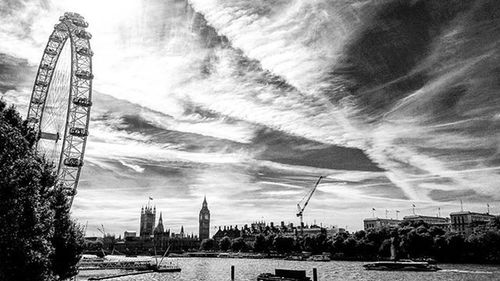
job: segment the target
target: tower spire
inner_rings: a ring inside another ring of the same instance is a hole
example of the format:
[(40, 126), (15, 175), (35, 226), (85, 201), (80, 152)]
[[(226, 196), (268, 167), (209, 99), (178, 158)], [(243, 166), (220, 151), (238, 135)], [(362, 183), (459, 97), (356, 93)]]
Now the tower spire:
[(202, 208), (207, 208), (208, 206), (207, 207), (208, 203), (207, 205), (206, 195), (205, 194), (204, 199), (202, 204)]
[(158, 223), (154, 231), (156, 235), (157, 234), (162, 234), (164, 233), (164, 229), (162, 217), (162, 212), (160, 212), (160, 216), (158, 222)]

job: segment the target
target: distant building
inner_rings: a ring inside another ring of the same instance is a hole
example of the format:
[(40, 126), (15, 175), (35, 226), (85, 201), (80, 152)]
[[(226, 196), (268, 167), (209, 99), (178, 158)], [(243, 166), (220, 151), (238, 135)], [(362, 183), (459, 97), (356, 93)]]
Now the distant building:
[(470, 235), (474, 227), (483, 224), (485, 224), (493, 220), (495, 216), (488, 213), (479, 213), (467, 211), (461, 211), (459, 212), (454, 212), (450, 213), (451, 223), (451, 230), (464, 235)]
[(364, 224), (364, 230), (366, 231), (370, 229), (375, 229), (387, 226), (392, 227), (398, 226), (402, 221), (402, 220), (395, 219), (391, 219), (374, 217), (375, 218), (367, 218), (363, 220)]
[[(187, 251), (195, 251), (199, 249), (200, 243), (198, 236), (192, 234), (186, 234), (182, 225), (180, 228), (180, 233), (176, 234), (165, 228), (161, 211), (159, 217), (158, 224), (154, 228), (156, 212), (156, 208), (149, 205), (141, 208), (140, 227), (140, 233), (139, 237), (135, 231), (125, 231), (123, 239), (116, 240), (114, 236), (106, 236), (103, 238), (94, 239), (85, 237), (85, 249), (86, 253), (102, 253), (102, 250), (109, 252), (116, 251), (117, 253), (135, 255), (146, 255), (161, 254), (165, 253), (168, 248), (170, 252), (179, 253)], [(204, 205), (206, 208), (206, 199)]]
[(135, 238), (137, 235), (136, 231), (125, 231), (124, 234), (124, 239), (131, 238)]
[(210, 212), (207, 205), (206, 197), (205, 195), (202, 205), (202, 209), (200, 210), (199, 217), (199, 240), (201, 241), (204, 239), (208, 239), (210, 236)]
[(430, 226), (432, 226), (439, 227), (444, 229), (448, 229), (450, 225), (450, 220), (451, 219), (437, 216), (431, 216), (415, 215), (411, 215), (409, 216), (405, 216), (402, 221), (406, 221), (415, 222), (422, 221)]
[[(256, 221), (252, 223), (251, 223), (250, 227), (253, 229), (262, 229), (266, 228), (266, 222), (264, 221)], [(282, 223), (283, 226), (284, 224), (284, 222), (280, 222)], [(273, 224), (272, 222), (271, 224)]]
[(156, 207), (153, 208), (153, 207), (148, 204), (147, 206), (141, 208), (140, 230), (140, 236), (141, 238), (145, 238), (153, 236), (154, 225), (156, 220)]
[[(187, 251), (192, 250), (197, 250), (200, 244), (199, 240), (197, 236), (192, 234), (187, 236), (184, 231), (184, 227), (181, 226), (179, 234), (175, 233), (168, 230), (162, 233), (159, 232), (155, 233), (154, 239), (158, 249), (165, 251), (170, 246), (170, 251), (177, 252)], [(159, 229), (159, 226), (156, 227)]]
[(227, 227), (225, 225), (222, 229), (219, 225), (219, 227), (218, 231), (214, 234), (213, 239), (217, 241), (220, 241), (223, 237), (227, 236), (228, 238), (233, 239), (241, 236), (242, 234), (241, 230), (239, 230), (236, 224), (235, 227), (231, 226)]
[(310, 226), (304, 227), (303, 231), (303, 235), (306, 236), (311, 236), (321, 234), (327, 234), (326, 228), (316, 225), (312, 225)]
[[(287, 237), (293, 237), (297, 236), (298, 229), (292, 223), (286, 224), (282, 221), (279, 225), (272, 222), (268, 224), (262, 221), (250, 223), (250, 227), (247, 223), (239, 228), (237, 225), (233, 226), (219, 226), (218, 231), (214, 234), (213, 239), (219, 241), (226, 236), (231, 239), (234, 239), (239, 237), (243, 238), (247, 242), (254, 241), (258, 235), (262, 235), (266, 236), (271, 235), (277, 235)], [(316, 225), (305, 225), (304, 230), (304, 235), (309, 236), (324, 234), (328, 236), (333, 236), (337, 233), (343, 230), (336, 227), (324, 227)]]
[(168, 249), (172, 252), (180, 253), (186, 251), (191, 251), (199, 249), (200, 243), (198, 237), (192, 234), (187, 236), (182, 225), (179, 234), (175, 234), (165, 227), (161, 211), (156, 227), (154, 227), (156, 211), (156, 207), (147, 206), (141, 209), (140, 236), (138, 238), (135, 232), (131, 231), (126, 231), (124, 234), (124, 240), (115, 243), (115, 250), (121, 253), (128, 254), (159, 254), (163, 253)]
[[(336, 226), (333, 226), (329, 227), (321, 227), (321, 229), (324, 229), (324, 233), (325, 233), (327, 237), (332, 237), (339, 233), (343, 233), (345, 232), (345, 228), (340, 228)], [(306, 233), (305, 231), (304, 233)]]
[(236, 224), (233, 228), (233, 225), (220, 227), (213, 237), (214, 240), (219, 241), (226, 236), (232, 239), (240, 237), (244, 238), (245, 241), (254, 241), (256, 236), (261, 234), (265, 236), (272, 234), (276, 235), (289, 236), (296, 236), (296, 230), (292, 224), (285, 225), (282, 221), (280, 226), (277, 226), (273, 223), (267, 224), (263, 221), (257, 221), (250, 224), (250, 226), (247, 224), (239, 228)]

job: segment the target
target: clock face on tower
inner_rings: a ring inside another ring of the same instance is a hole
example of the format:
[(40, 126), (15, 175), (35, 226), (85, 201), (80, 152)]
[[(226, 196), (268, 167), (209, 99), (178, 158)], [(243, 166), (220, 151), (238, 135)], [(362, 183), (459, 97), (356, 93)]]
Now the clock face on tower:
[(209, 219), (209, 215), (207, 214), (205, 214), (204, 217), (207, 221)]

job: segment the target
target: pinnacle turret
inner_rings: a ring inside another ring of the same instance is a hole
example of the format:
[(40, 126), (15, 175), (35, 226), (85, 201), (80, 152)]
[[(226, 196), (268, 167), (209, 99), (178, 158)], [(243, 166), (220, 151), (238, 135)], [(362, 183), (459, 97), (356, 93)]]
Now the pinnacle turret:
[(162, 212), (160, 212), (160, 216), (158, 221), (158, 225), (156, 227), (154, 231), (155, 235), (159, 234), (163, 234), (164, 233), (164, 229), (162, 217)]

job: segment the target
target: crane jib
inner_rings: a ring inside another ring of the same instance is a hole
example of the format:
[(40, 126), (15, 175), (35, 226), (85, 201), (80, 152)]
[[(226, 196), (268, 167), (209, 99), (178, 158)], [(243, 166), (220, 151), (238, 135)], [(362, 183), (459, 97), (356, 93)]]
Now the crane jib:
[(303, 207), (300, 207), (300, 203), (298, 204), (297, 205), (299, 209), (299, 213), (302, 213), (305, 208), (308, 204), (311, 198), (320, 182), (323, 177), (324, 176), (320, 176), (317, 181), (313, 188), (308, 195)]
[(300, 223), (301, 231), (301, 235), (303, 235), (303, 212), (306, 207), (308, 204), (312, 196), (320, 182), (323, 177), (324, 176), (320, 176), (317, 181), (313, 188), (308, 195), (303, 207), (300, 206), (300, 201), (297, 205), (298, 209), (297, 217), (300, 217)]

